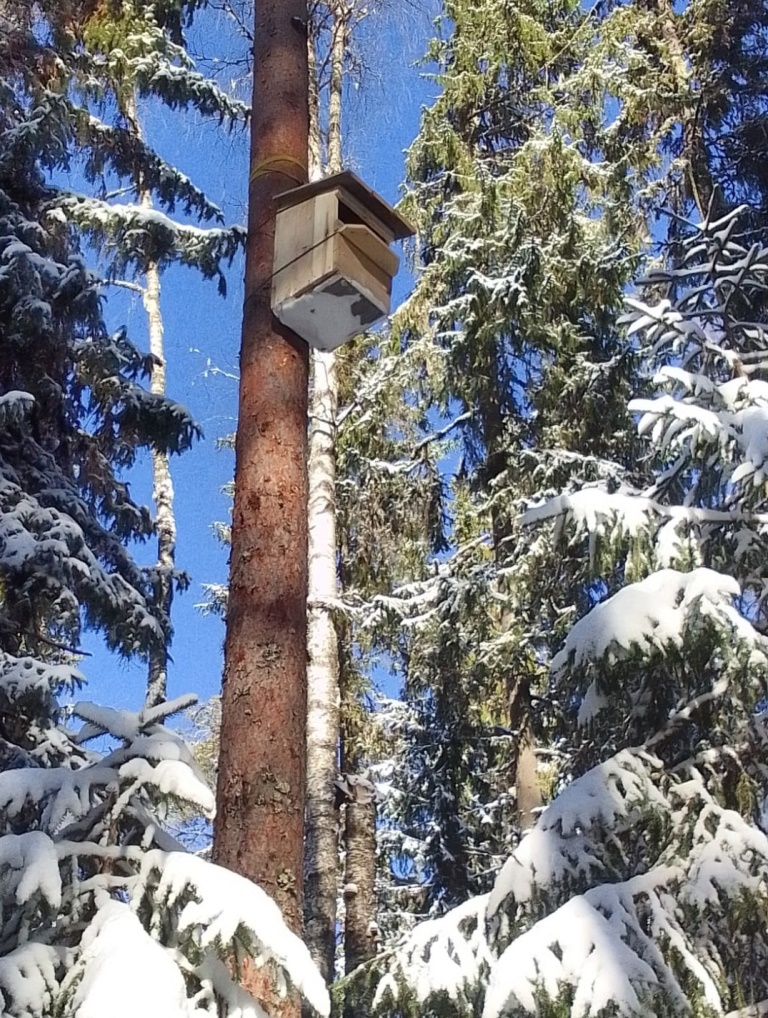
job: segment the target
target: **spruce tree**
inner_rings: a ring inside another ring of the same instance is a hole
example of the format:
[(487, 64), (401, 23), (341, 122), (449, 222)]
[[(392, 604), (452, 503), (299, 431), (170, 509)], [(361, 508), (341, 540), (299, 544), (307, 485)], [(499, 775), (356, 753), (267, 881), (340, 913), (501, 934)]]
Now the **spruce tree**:
[(424, 115), (421, 133), (409, 154), (410, 189), (403, 206), (419, 225), (423, 267), (416, 290), (395, 319), (399, 342), (416, 364), (412, 397), (420, 407), (424, 437), (440, 432), (433, 455), (459, 461), (451, 479), (450, 555), (427, 576), (402, 590), (398, 610), (410, 621), (404, 638), (405, 697), (416, 723), (398, 809), (405, 843), (420, 855), (415, 861), (429, 911), (442, 911), (486, 889), (520, 831), (532, 825), (541, 802), (546, 773), (539, 773), (536, 740), (549, 738), (557, 720), (541, 694), (546, 683), (546, 658), (562, 624), (557, 588), (582, 598), (589, 579), (581, 562), (563, 561), (522, 536), (515, 521), (523, 505), (538, 494), (628, 470), (629, 428), (624, 405), (633, 359), (623, 353), (611, 325), (642, 245), (643, 221), (624, 199), (629, 187), (625, 171), (593, 167), (582, 121), (573, 121), (559, 85), (585, 55), (579, 41), (590, 22), (578, 4), (452, 4), (445, 7), (451, 35), (435, 45), (443, 94)]
[[(123, 133), (125, 146), (148, 150), (140, 110), (153, 95), (173, 107), (177, 116), (202, 109), (206, 116), (232, 124), (245, 121), (247, 110), (198, 74), (182, 46), (173, 42), (174, 35), (183, 43), (177, 23), (158, 4), (123, 4), (111, 11), (95, 13), (84, 25), (83, 38), (94, 64), (108, 68), (110, 89), (115, 95), (118, 113), (115, 129)], [(147, 704), (152, 707), (166, 698), (174, 584), (187, 581), (175, 568), (176, 525), (173, 486), (169, 458), (161, 451), (152, 451), (153, 496), (158, 550), (154, 578), (154, 601), (165, 618), (166, 640), (150, 653), (147, 686)], [(165, 395), (166, 351), (161, 304), (161, 275), (159, 262), (151, 255), (135, 266), (135, 281), (112, 280), (116, 283), (140, 291), (147, 318), (151, 364), (150, 388), (155, 394)], [(128, 173), (129, 189), (133, 192), (136, 207), (150, 214), (153, 209), (153, 190), (142, 161), (136, 160)], [(175, 172), (158, 154), (153, 156), (167, 179), (172, 180)], [(223, 218), (210, 202), (208, 208), (198, 210), (198, 218)], [(175, 83), (171, 94), (157, 84), (170, 76)], [(110, 52), (119, 47), (123, 59), (110, 60)], [(165, 205), (173, 206), (173, 194), (165, 194)], [(151, 78), (146, 74), (147, 61), (152, 63)], [(105, 237), (99, 238), (102, 250)]]
[(547, 669), (572, 621), (622, 584), (628, 550), (619, 526), (611, 550), (596, 540), (585, 556), (545, 533), (534, 536), (515, 522), (531, 501), (605, 482), (614, 489), (640, 484), (645, 470), (625, 407), (635, 369), (635, 351), (615, 330), (618, 306), (652, 233), (675, 240), (683, 216), (725, 211), (746, 195), (762, 206), (759, 148), (745, 139), (758, 136), (764, 114), (759, 92), (765, 50), (761, 4), (691, 4), (682, 10), (663, 2), (605, 5), (586, 11), (579, 4), (445, 4), (445, 34), (432, 45), (443, 93), (423, 118), (422, 131), (408, 156), (412, 190), (403, 205), (420, 226), (422, 274), (415, 293), (397, 318), (403, 348), (423, 351), (412, 391), (425, 413), (447, 430), (458, 465), (450, 481), (453, 556), (436, 569), (438, 578), (405, 587), (398, 608), (409, 621), (403, 658), (406, 677), (401, 749), (407, 761), (393, 820), (420, 873), (414, 884), (438, 910), (486, 887), (519, 830), (532, 825), (538, 796), (553, 792), (569, 762), (569, 706), (548, 690)]
[(592, 556), (605, 583), (618, 562), (623, 584), (575, 623), (551, 665), (549, 694), (571, 705), (571, 734), (561, 791), (504, 865), (491, 891), (435, 922), (423, 924), (400, 948), (352, 977), (376, 1014), (519, 1016), (527, 1014), (618, 1015), (720, 1014), (763, 1005), (768, 991), (762, 976), (766, 946), (758, 918), (765, 906), (764, 870), (768, 857), (768, 839), (764, 833), (765, 769), (761, 761), (768, 658), (762, 599), (766, 398), (761, 375), (765, 361), (765, 331), (735, 312), (761, 296), (768, 273), (768, 249), (739, 238), (737, 213), (690, 231), (664, 267), (646, 276), (647, 297), (630, 300), (629, 333), (640, 338), (658, 390), (630, 402), (651, 454), (655, 477), (648, 487), (589, 485), (530, 508), (523, 522), (530, 528), (556, 518), (572, 555)]

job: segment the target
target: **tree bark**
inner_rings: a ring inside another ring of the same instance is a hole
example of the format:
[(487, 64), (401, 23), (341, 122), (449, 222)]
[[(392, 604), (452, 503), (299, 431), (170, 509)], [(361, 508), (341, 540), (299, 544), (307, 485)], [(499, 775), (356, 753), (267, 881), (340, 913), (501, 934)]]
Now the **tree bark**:
[[(376, 954), (378, 941), (378, 930), (376, 922), (376, 896), (375, 889), (376, 867), (376, 805), (373, 785), (367, 780), (359, 778), (351, 782), (349, 798), (346, 805), (345, 829), (346, 861), (344, 890), (345, 912), (344, 938), (345, 952), (345, 972), (349, 973)], [(346, 1009), (344, 1018), (355, 1018), (353, 1011)]]
[[(151, 454), (153, 473), (153, 496), (158, 546), (157, 553), (155, 591), (155, 605), (162, 611), (165, 621), (165, 639), (150, 648), (145, 706), (154, 707), (166, 699), (170, 636), (170, 621), (173, 597), (173, 573), (175, 565), (176, 525), (174, 509), (174, 494), (168, 454), (153, 449)], [(161, 286), (159, 266), (152, 260), (147, 264), (142, 292), (142, 301), (147, 317), (151, 362), (150, 393), (164, 397), (166, 393), (166, 368), (164, 342), (164, 329), (161, 308)], [(129, 90), (125, 102), (124, 113), (134, 134), (140, 139), (144, 137), (138, 115), (135, 90)], [(138, 179), (137, 184), (140, 206), (145, 209), (151, 209), (153, 205), (151, 192)]]
[(515, 778), (516, 804), (518, 820), (521, 830), (527, 830), (533, 826), (543, 802), (543, 798), (538, 776), (535, 738), (531, 717), (531, 698), (529, 681), (525, 679), (520, 681), (509, 681), (507, 691), (510, 720), (510, 727), (517, 730)]
[[(308, 347), (274, 319), (270, 305), (275, 219), (273, 199), (279, 193), (306, 180), (308, 133), (307, 0), (260, 0), (256, 5), (249, 203), (231, 559), (222, 705), (221, 746), (213, 859), (259, 883), (277, 902), (292, 930), (301, 931), (302, 903), (307, 691), (306, 593), (307, 589), (307, 409)], [(279, 1000), (268, 973), (247, 971), (243, 982), (275, 1015), (298, 1017), (301, 1008), (294, 997)]]
[(309, 22), (307, 43), (308, 51), (308, 89), (309, 121), (308, 164), (310, 181), (320, 179), (322, 175), (322, 143), (320, 123), (320, 101), (317, 58), (317, 30), (315, 17), (311, 17)]
[[(506, 693), (510, 728), (517, 733), (511, 775), (515, 787), (517, 819), (521, 829), (526, 831), (535, 823), (537, 812), (544, 802), (538, 777), (535, 738), (531, 714), (531, 699), (530, 682), (527, 676), (508, 674), (506, 678)], [(490, 483), (505, 467), (506, 457), (503, 422), (497, 397), (492, 391), (487, 391), (480, 404), (486, 453), (486, 482)], [(505, 565), (505, 543), (510, 535), (510, 522), (495, 505), (491, 511), (491, 521), (494, 558), (498, 569)], [(514, 621), (510, 612), (506, 610), (501, 612), (500, 627), (502, 632), (509, 630)]]
[(339, 670), (338, 641), (330, 604), (337, 597), (336, 474), (335, 440), (338, 393), (335, 358), (332, 352), (312, 351), (313, 387), (310, 418), (309, 491), (309, 574), (307, 784), (305, 939), (313, 959), (329, 982), (334, 971), (338, 860), (338, 814), (335, 804), (335, 784), (338, 773), (339, 701)]
[[(152, 454), (153, 480), (153, 500), (155, 504), (155, 520), (157, 535), (157, 572), (155, 602), (165, 616), (168, 629), (166, 641), (153, 647), (150, 652), (146, 705), (151, 708), (164, 701), (167, 694), (168, 649), (170, 637), (170, 620), (173, 597), (173, 572), (175, 565), (176, 525), (174, 510), (174, 494), (168, 454), (153, 449)], [(156, 263), (151, 262), (147, 267), (142, 298), (149, 325), (149, 346), (153, 361), (150, 382), (150, 392), (162, 396), (166, 395), (166, 373), (163, 322), (160, 305), (160, 273)], [(142, 195), (142, 204), (151, 208), (151, 197)]]
[(344, 60), (347, 45), (350, 14), (349, 4), (345, 0), (337, 0), (332, 6), (333, 12), (331, 46), (331, 72), (328, 111), (328, 172), (332, 174), (340, 171), (342, 167), (342, 137), (341, 124)]
[[(330, 604), (338, 597), (336, 507), (336, 420), (338, 401), (338, 386), (335, 353), (312, 350), (312, 390), (310, 410), (308, 527), (309, 535), (307, 790), (305, 888), (305, 939), (311, 955), (326, 980), (331, 982), (334, 974), (338, 881), (338, 814), (335, 788), (338, 772), (339, 724), (339, 665), (338, 636)], [(328, 173), (341, 170), (341, 111), (344, 51), (346, 44), (346, 5), (342, 3), (333, 8), (328, 130)], [(323, 176), (318, 105), (318, 84), (310, 75), (310, 128), (309, 143), (310, 175)], [(314, 44), (310, 37), (310, 72), (314, 70)]]
[[(376, 869), (377, 853), (375, 788), (363, 770), (361, 716), (354, 691), (349, 680), (350, 648), (342, 630), (340, 637), (342, 647), (340, 676), (344, 699), (343, 718), (341, 729), (341, 747), (342, 785), (345, 791), (344, 824), (345, 863), (343, 893), (344, 901), (344, 951), (345, 973), (349, 973), (377, 953), (379, 941), (377, 924)], [(367, 1018), (367, 1014), (359, 1011), (353, 1004), (345, 1004), (343, 1018)]]

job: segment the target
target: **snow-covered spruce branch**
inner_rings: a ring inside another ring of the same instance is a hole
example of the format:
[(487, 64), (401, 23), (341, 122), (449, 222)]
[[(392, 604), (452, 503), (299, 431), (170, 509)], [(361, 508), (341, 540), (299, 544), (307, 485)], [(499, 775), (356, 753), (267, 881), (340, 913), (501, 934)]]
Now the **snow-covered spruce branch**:
[[(55, 1013), (92, 1018), (117, 998), (123, 1013), (156, 1013), (161, 1001), (165, 1018), (218, 1015), (223, 1005), (229, 1014), (252, 1018), (266, 1014), (238, 985), (225, 961), (233, 953), (273, 967), (280, 987), (294, 986), (322, 1016), (329, 1012), (327, 991), (302, 942), (287, 929), (275, 904), (259, 887), (194, 855), (174, 849), (152, 810), (152, 803), (169, 797), (212, 811), (214, 801), (182, 739), (162, 722), (195, 699), (186, 697), (147, 711), (129, 712), (78, 703), (74, 712), (87, 721), (80, 733), (59, 732), (59, 754), (74, 751), (76, 746), (106, 732), (120, 745), (105, 756), (94, 754), (72, 769), (65, 755), (62, 766), (25, 766), (0, 773), (0, 859), (4, 895), (17, 903), (0, 924), (0, 998), (5, 1013), (14, 1018)], [(3, 687), (14, 700), (28, 696), (31, 687)], [(9, 829), (23, 812), (28, 831), (20, 835)], [(134, 831), (128, 841), (119, 840), (119, 831)], [(48, 683), (59, 681), (55, 671), (44, 676)], [(21, 915), (26, 933), (15, 923)]]
[(538, 505), (531, 506), (518, 517), (522, 526), (534, 525), (546, 519), (562, 517), (576, 525), (577, 531), (583, 530), (589, 533), (600, 532), (607, 522), (620, 522), (628, 534), (634, 534), (647, 524), (650, 516), (694, 524), (722, 524), (745, 523), (761, 526), (768, 525), (768, 512), (754, 512), (739, 509), (721, 510), (693, 506), (669, 505), (630, 489), (609, 492), (602, 488), (594, 486), (563, 494)]
[(93, 147), (86, 168), (89, 175), (103, 174), (108, 168), (122, 180), (127, 177), (133, 181), (139, 173), (143, 189), (149, 190), (172, 213), (178, 205), (187, 214), (194, 214), (204, 220), (223, 222), (223, 212), (185, 174), (165, 161), (133, 131), (126, 127), (106, 123), (92, 113), (73, 104), (71, 113), (85, 142)]
[(360, 457), (360, 467), (384, 474), (407, 474), (421, 466), (423, 462), (422, 454), (425, 449), (446, 437), (463, 424), (472, 419), (473, 413), (469, 411), (459, 415), (440, 428), (414, 442), (412, 453), (409, 457), (395, 460), (386, 460), (379, 458), (372, 458)]
[(112, 204), (83, 196), (62, 194), (49, 205), (49, 215), (59, 216), (76, 225), (93, 239), (94, 243), (107, 249), (112, 256), (115, 273), (127, 266), (144, 269), (148, 261), (164, 264), (175, 261), (198, 268), (206, 278), (218, 278), (222, 287), (222, 262), (230, 263), (244, 242), (245, 231), (239, 227), (223, 228), (201, 228), (177, 223), (159, 211), (131, 205)]
[(248, 105), (232, 97), (213, 81), (195, 70), (194, 62), (183, 47), (173, 42), (160, 26), (153, 22), (153, 12), (149, 10), (144, 13), (144, 24), (141, 31), (128, 33), (118, 46), (111, 46), (107, 51), (97, 50), (92, 46), (79, 54), (76, 63), (82, 75), (82, 86), (88, 95), (90, 84), (99, 79), (117, 83), (128, 80), (134, 83), (142, 96), (154, 95), (172, 109), (194, 109), (204, 117), (213, 118), (233, 124), (246, 122), (250, 113)]
[[(765, 898), (760, 872), (768, 861), (768, 838), (734, 813), (720, 807), (695, 771), (680, 781), (666, 779), (661, 762), (645, 752), (624, 751), (575, 780), (542, 815), (503, 868), (491, 893), (419, 927), (392, 950), (353, 975), (338, 987), (351, 1001), (363, 996), (373, 1015), (442, 1013), (497, 1018), (538, 1014), (566, 996), (569, 1015), (596, 1014), (609, 1007), (622, 1016), (675, 1013), (697, 999), (716, 1014), (724, 1014), (723, 966), (742, 962), (743, 943), (726, 928), (713, 928), (708, 917), (723, 904), (723, 896)], [(645, 844), (646, 871), (632, 874), (632, 855), (639, 839)]]
[(411, 377), (412, 363), (418, 352), (412, 349), (408, 349), (396, 355), (384, 355), (375, 369), (364, 378), (356, 390), (354, 400), (337, 413), (336, 424), (339, 431), (345, 428), (364, 426), (366, 409), (376, 402), (387, 389), (399, 390), (406, 389)]

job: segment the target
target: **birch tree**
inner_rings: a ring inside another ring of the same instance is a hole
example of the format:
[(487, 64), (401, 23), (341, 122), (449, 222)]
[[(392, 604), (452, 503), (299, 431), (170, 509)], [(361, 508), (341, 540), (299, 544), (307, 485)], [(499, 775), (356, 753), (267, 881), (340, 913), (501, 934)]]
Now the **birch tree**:
[[(230, 122), (245, 122), (246, 108), (231, 99), (195, 72), (184, 50), (172, 44), (168, 29), (161, 29), (155, 4), (144, 4), (140, 8), (125, 2), (121, 8), (105, 17), (102, 13), (91, 18), (84, 28), (84, 40), (98, 58), (103, 58), (105, 46), (120, 48), (123, 58), (106, 64), (112, 78), (122, 123), (129, 145), (137, 150), (148, 150), (139, 110), (143, 94), (155, 91), (147, 82), (147, 62), (154, 63), (152, 82), (172, 77), (174, 84), (172, 96), (165, 97), (174, 107), (184, 110), (202, 109), (206, 114)], [(171, 609), (175, 585), (187, 583), (184, 574), (177, 573), (175, 565), (176, 524), (173, 506), (173, 488), (169, 459), (162, 451), (153, 450), (151, 456), (155, 511), (154, 526), (157, 539), (157, 561), (153, 572), (155, 599), (164, 622), (165, 640), (153, 647), (148, 667), (147, 706), (155, 706), (166, 698), (167, 670), (171, 637)], [(134, 279), (112, 279), (113, 284), (139, 291), (147, 319), (151, 371), (149, 391), (162, 397), (165, 393), (166, 368), (163, 321), (160, 301), (161, 289), (161, 265), (150, 250), (135, 267)], [(138, 212), (150, 221), (154, 206), (151, 181), (145, 169), (137, 161), (131, 182)]]
[[(147, 707), (155, 707), (166, 699), (170, 635), (170, 626), (175, 564), (176, 522), (173, 504), (174, 494), (169, 457), (160, 451), (153, 450), (151, 455), (153, 484), (152, 495), (155, 507), (155, 527), (157, 535), (157, 559), (155, 569), (155, 599), (160, 610), (168, 621), (167, 638), (152, 651), (149, 661), (146, 700)], [(144, 267), (144, 280), (140, 286), (142, 302), (147, 319), (151, 363), (150, 392), (163, 397), (166, 392), (166, 371), (163, 316), (161, 306), (161, 279), (159, 266), (155, 260), (149, 259)], [(135, 90), (126, 97), (125, 117), (137, 141), (144, 141)], [(149, 212), (153, 207), (151, 192), (139, 180), (135, 182), (139, 207)]]
[[(338, 890), (338, 814), (335, 801), (338, 772), (339, 710), (339, 647), (333, 612), (338, 593), (336, 517), (336, 420), (338, 397), (335, 354), (331, 351), (311, 350), (311, 391), (309, 417), (308, 506), (309, 562), (308, 585), (308, 682), (307, 775), (305, 936), (313, 958), (328, 982), (332, 980), (335, 967), (336, 937), (336, 906)], [(341, 171), (341, 97), (346, 26), (345, 3), (329, 4), (331, 74), (328, 97), (327, 156), (323, 166), (320, 118), (320, 89), (317, 77), (317, 28), (310, 33), (311, 70), (313, 74), (310, 143), (311, 174), (316, 177)], [(319, 11), (315, 7), (312, 18), (316, 27)]]
[[(336, 352), (311, 351), (312, 384), (310, 406), (309, 471), (308, 723), (305, 933), (312, 956), (329, 981), (334, 977), (336, 948), (337, 902), (339, 894), (339, 811), (336, 800), (343, 800), (345, 865), (344, 884), (344, 951), (347, 967), (359, 963), (364, 944), (370, 944), (369, 928), (374, 915), (375, 811), (372, 785), (358, 775), (341, 773), (356, 768), (355, 750), (340, 725), (340, 699), (351, 695), (340, 669), (340, 636), (336, 620), (339, 603), (337, 516), (337, 416), (339, 405), (339, 366)], [(315, 175), (338, 173), (342, 168), (342, 114), (345, 80), (353, 34), (368, 11), (346, 0), (314, 5), (310, 41), (310, 165)], [(342, 657), (349, 657), (349, 648), (342, 648)]]

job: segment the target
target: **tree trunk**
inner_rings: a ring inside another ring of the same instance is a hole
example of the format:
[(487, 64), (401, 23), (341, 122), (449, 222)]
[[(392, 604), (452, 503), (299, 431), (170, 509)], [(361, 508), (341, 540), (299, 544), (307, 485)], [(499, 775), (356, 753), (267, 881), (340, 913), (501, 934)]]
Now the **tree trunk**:
[[(168, 632), (166, 641), (152, 648), (150, 652), (146, 705), (151, 708), (164, 701), (167, 693), (168, 648), (170, 637), (170, 619), (173, 596), (173, 572), (175, 564), (176, 524), (174, 509), (174, 494), (168, 454), (153, 449), (152, 454), (153, 478), (153, 498), (156, 509), (155, 519), (158, 545), (155, 602), (165, 615)], [(153, 363), (149, 390), (154, 394), (164, 396), (166, 392), (166, 374), (163, 335), (163, 323), (160, 306), (160, 273), (156, 263), (151, 262), (147, 267), (143, 297), (149, 328), (149, 345)], [(142, 205), (151, 209), (151, 197), (142, 194)]]
[[(256, 4), (249, 204), (231, 560), (222, 704), (221, 744), (213, 859), (257, 882), (276, 900), (292, 930), (301, 932), (307, 702), (307, 471), (306, 467), (308, 352), (307, 344), (279, 324), (271, 313), (270, 298), (275, 221), (273, 199), (277, 194), (306, 180), (308, 139), (307, 0), (261, 0)], [(279, 999), (267, 972), (246, 971), (244, 983), (275, 1015), (297, 1017), (301, 1010), (295, 998)]]
[(328, 111), (328, 172), (332, 174), (340, 171), (342, 167), (342, 140), (341, 121), (344, 59), (347, 45), (350, 10), (346, 0), (337, 0), (333, 5), (333, 18), (331, 44), (331, 72)]
[[(307, 786), (305, 893), (305, 939), (311, 955), (326, 980), (332, 981), (334, 972), (338, 878), (338, 812), (335, 804), (339, 738), (339, 668), (338, 637), (330, 605), (338, 596), (336, 509), (336, 423), (338, 388), (335, 353), (312, 350), (312, 392), (310, 409), (308, 530), (309, 543)], [(341, 104), (346, 33), (345, 4), (333, 9), (328, 134), (328, 173), (341, 170)], [(322, 177), (317, 81), (310, 80), (310, 175)], [(314, 45), (310, 37), (310, 71), (314, 70)]]
[[(349, 973), (376, 954), (378, 942), (378, 928), (376, 922), (376, 896), (375, 889), (376, 867), (376, 808), (373, 785), (367, 779), (359, 777), (350, 781), (350, 790), (346, 808), (345, 828), (346, 858), (344, 891), (345, 911), (344, 939), (345, 951), (345, 972)], [(354, 1012), (347, 1009), (344, 1018), (354, 1018)]]
[[(510, 728), (517, 733), (512, 766), (512, 780), (515, 787), (518, 822), (522, 830), (528, 830), (535, 822), (537, 811), (544, 803), (538, 778), (535, 736), (532, 723), (530, 682), (527, 676), (508, 674), (506, 678), (506, 692)], [(504, 428), (497, 397), (491, 392), (487, 392), (480, 405), (486, 451), (486, 483), (490, 483), (505, 467)], [(505, 564), (505, 544), (510, 535), (510, 522), (496, 507), (492, 507), (491, 517), (494, 557), (498, 569)], [(513, 619), (510, 612), (503, 610), (500, 620), (501, 632), (511, 629)]]
[(337, 635), (330, 605), (337, 595), (337, 576), (335, 423), (338, 397), (334, 353), (312, 351), (313, 389), (310, 420), (309, 489), (309, 578), (308, 659), (307, 797), (305, 938), (311, 954), (326, 980), (332, 980), (334, 969), (338, 860), (338, 815), (335, 803), (335, 784), (338, 773), (339, 703), (339, 664)]
[[(153, 482), (153, 499), (156, 510), (155, 520), (158, 544), (155, 589), (155, 604), (164, 616), (165, 640), (150, 649), (145, 707), (153, 707), (166, 700), (170, 634), (170, 622), (173, 594), (173, 573), (175, 565), (176, 523), (174, 511), (174, 494), (168, 454), (152, 449)], [(152, 361), (150, 392), (163, 397), (166, 393), (166, 369), (164, 343), (164, 331), (160, 300), (161, 294), (160, 272), (156, 262), (152, 261), (147, 264), (142, 292), (142, 299), (148, 322), (149, 348)], [(133, 133), (140, 139), (144, 137), (138, 115), (135, 90), (129, 90), (125, 102), (124, 112)], [(151, 192), (143, 187), (140, 179), (137, 183), (140, 206), (148, 210), (153, 207)]]
[[(340, 638), (342, 647), (341, 684), (344, 691), (344, 705), (341, 738), (342, 785), (345, 791), (344, 824), (345, 866), (343, 891), (344, 903), (344, 948), (345, 972), (349, 973), (376, 954), (378, 949), (377, 903), (375, 882), (377, 853), (375, 788), (366, 775), (361, 773), (364, 763), (361, 742), (360, 711), (349, 682), (350, 649), (342, 631)], [(358, 1012), (353, 1004), (345, 1004), (343, 1018), (367, 1018), (367, 1013)]]
[(308, 90), (309, 122), (308, 165), (310, 181), (320, 179), (322, 175), (322, 144), (320, 124), (320, 101), (316, 47), (317, 43), (317, 30), (315, 20), (313, 16), (309, 21), (307, 42), (308, 52)]
[(532, 827), (536, 820), (537, 814), (543, 803), (543, 798), (538, 777), (535, 737), (531, 717), (531, 697), (529, 680), (508, 681), (508, 700), (510, 720), (510, 727), (517, 731), (516, 762), (515, 773), (516, 806), (519, 825), (523, 831)]

